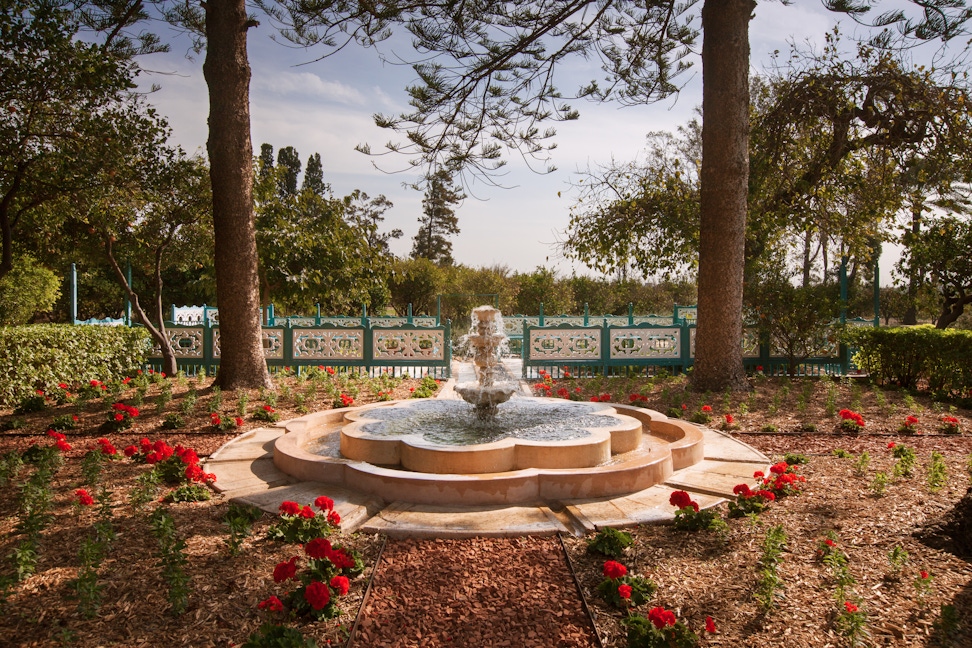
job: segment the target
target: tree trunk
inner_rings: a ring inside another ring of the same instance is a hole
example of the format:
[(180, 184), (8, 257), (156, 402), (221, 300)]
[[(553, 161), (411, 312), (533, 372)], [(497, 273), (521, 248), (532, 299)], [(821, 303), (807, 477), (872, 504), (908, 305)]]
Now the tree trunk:
[(703, 152), (700, 179), (700, 233), (697, 325), (695, 367), (692, 374), (693, 388), (702, 391), (746, 390), (748, 386), (742, 360), (742, 310), (749, 165), (749, 97), (748, 78), (749, 56), (748, 25), (756, 5), (753, 0), (706, 0), (702, 10), (703, 46), (703, 123), (702, 140)]
[[(915, 267), (909, 267), (909, 281), (907, 291), (907, 306), (901, 322), (904, 325), (917, 325), (917, 297), (922, 279), (922, 275), (921, 270)], [(922, 211), (920, 206), (913, 206), (912, 213), (911, 233), (916, 241), (921, 229), (921, 215)]]
[(203, 69), (209, 92), (210, 104), (208, 149), (212, 188), (215, 248), (214, 261), (220, 324), (220, 362), (216, 383), (224, 389), (272, 387), (263, 353), (259, 307), (258, 261), (252, 193), (253, 168), (248, 95), (250, 75), (246, 45), (246, 33), (249, 26), (244, 0), (210, 0), (205, 4), (207, 51)]

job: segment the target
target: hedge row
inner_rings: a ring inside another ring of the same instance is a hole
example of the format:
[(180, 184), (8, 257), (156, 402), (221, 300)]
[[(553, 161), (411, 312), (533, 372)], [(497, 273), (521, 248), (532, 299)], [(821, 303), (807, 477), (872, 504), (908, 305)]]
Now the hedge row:
[(142, 365), (150, 348), (149, 336), (144, 329), (123, 327), (55, 325), (32, 325), (16, 327), (0, 327), (0, 407), (12, 407), (38, 389), (51, 390), (61, 383), (76, 385), (95, 380), (108, 381), (130, 375)]
[(848, 331), (849, 342), (860, 349), (854, 359), (858, 366), (881, 384), (898, 386), (911, 389), (924, 388), (938, 395), (963, 398), (968, 396), (972, 385), (972, 331), (947, 329), (943, 330), (926, 325), (905, 327), (852, 329)]

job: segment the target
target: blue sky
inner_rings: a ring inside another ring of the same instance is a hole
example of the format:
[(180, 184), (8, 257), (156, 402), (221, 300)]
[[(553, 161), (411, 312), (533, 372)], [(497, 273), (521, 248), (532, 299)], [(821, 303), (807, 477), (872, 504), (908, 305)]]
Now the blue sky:
[[(392, 242), (392, 251), (404, 257), (409, 252), (421, 210), (421, 194), (401, 185), (416, 178), (406, 174), (387, 174), (374, 168), (373, 161), (387, 170), (406, 168), (406, 159), (387, 157), (376, 160), (354, 150), (355, 146), (366, 142), (376, 151), (395, 135), (374, 126), (372, 113), (396, 114), (407, 109), (405, 86), (415, 78), (411, 67), (382, 64), (374, 51), (353, 47), (323, 61), (301, 65), (314, 57), (305, 51), (270, 41), (274, 29), (266, 22), (249, 32), (249, 57), (253, 72), (251, 84), (252, 140), (257, 153), (262, 142), (297, 148), (304, 162), (314, 151), (322, 155), (325, 177), (339, 196), (358, 188), (372, 196), (384, 193), (395, 205), (386, 214), (385, 229), (401, 228), (405, 237)], [(673, 129), (687, 121), (701, 101), (701, 65), (696, 56), (693, 68), (682, 78), (686, 84), (680, 95), (651, 106), (629, 107), (581, 101), (574, 104), (581, 114), (579, 121), (557, 124), (557, 146), (550, 161), (559, 169), (551, 175), (534, 174), (516, 152), (508, 156), (507, 175), (500, 180), (508, 189), (475, 184), (466, 189), (470, 196), (457, 210), (461, 233), (452, 240), (455, 260), (471, 266), (505, 265), (514, 270), (529, 271), (542, 265), (564, 274), (590, 272), (561, 258), (553, 245), (569, 222), (569, 209), (575, 200), (569, 182), (578, 170), (615, 160), (624, 161), (634, 158), (642, 148), (646, 132)], [(190, 152), (206, 150), (208, 102), (201, 68), (202, 55), (187, 60), (188, 41), (174, 41), (171, 53), (149, 56), (142, 64), (155, 72), (143, 76), (143, 84), (162, 87), (148, 98), (171, 123), (174, 141)], [(775, 49), (787, 53), (790, 42), (822, 44), (824, 35), (837, 20), (815, 0), (796, 0), (790, 7), (778, 2), (759, 3), (750, 30), (752, 73), (761, 73)], [(566, 95), (584, 80), (604, 77), (592, 66), (585, 70), (582, 62), (570, 72), (578, 83), (558, 82)], [(854, 25), (845, 19), (844, 34), (854, 33)], [(886, 258), (882, 264), (886, 277), (891, 264)]]

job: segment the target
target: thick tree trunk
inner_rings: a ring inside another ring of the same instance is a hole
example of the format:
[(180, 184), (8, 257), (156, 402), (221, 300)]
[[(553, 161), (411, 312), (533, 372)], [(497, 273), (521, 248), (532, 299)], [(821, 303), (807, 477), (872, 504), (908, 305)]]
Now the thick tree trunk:
[(749, 94), (748, 79), (749, 57), (748, 25), (756, 4), (753, 0), (706, 0), (702, 10), (703, 46), (703, 122), (702, 141), (703, 153), (700, 180), (701, 203), (698, 293), (698, 318), (693, 388), (702, 391), (745, 390), (748, 386), (742, 361), (742, 314), (749, 163)]
[(216, 382), (224, 389), (270, 387), (271, 383), (263, 353), (259, 307), (258, 262), (252, 194), (253, 168), (248, 95), (250, 75), (246, 45), (246, 33), (249, 25), (244, 0), (210, 0), (205, 4), (207, 51), (203, 69), (209, 90), (210, 105), (208, 150), (212, 188), (215, 247), (214, 257), (220, 325), (220, 363)]

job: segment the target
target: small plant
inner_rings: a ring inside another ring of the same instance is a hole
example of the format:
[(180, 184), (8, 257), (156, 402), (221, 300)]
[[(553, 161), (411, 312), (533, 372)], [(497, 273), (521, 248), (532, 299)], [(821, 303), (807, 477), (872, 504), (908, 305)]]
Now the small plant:
[(927, 570), (919, 570), (918, 574), (913, 582), (913, 583), (920, 606), (923, 607), (927, 604), (926, 600), (928, 595), (931, 591), (933, 583), (933, 577)]
[(858, 605), (850, 601), (844, 601), (841, 609), (838, 613), (835, 619), (835, 625), (839, 633), (847, 638), (848, 645), (852, 647), (861, 645), (870, 636), (867, 627), (867, 617), (865, 612), (860, 609)]
[(606, 527), (599, 530), (593, 539), (588, 540), (587, 545), (588, 551), (593, 552), (597, 552), (613, 558), (619, 558), (623, 556), (625, 549), (631, 545), (633, 541), (631, 534), (611, 527)]
[(784, 455), (783, 460), (789, 465), (804, 465), (809, 463), (809, 458), (805, 455), (798, 453), (789, 452)]
[(26, 397), (21, 400), (15, 408), (13, 413), (16, 415), (34, 413), (44, 411), (47, 407), (47, 401), (44, 395), (43, 391), (38, 390), (35, 394)]
[(201, 484), (195, 483), (188, 483), (181, 485), (170, 491), (163, 497), (163, 501), (169, 503), (209, 501), (212, 496), (210, 489)]
[(76, 415), (60, 415), (55, 417), (49, 427), (51, 429), (58, 431), (72, 430), (77, 428), (79, 417)]
[(920, 433), (918, 428), (919, 420), (918, 418), (912, 415), (908, 415), (898, 428), (898, 432), (902, 434), (912, 435)]
[(604, 562), (602, 571), (605, 578), (597, 587), (599, 592), (607, 602), (619, 608), (626, 608), (630, 606), (640, 606), (649, 600), (658, 587), (652, 582), (640, 576), (628, 574), (627, 568), (622, 564), (612, 560)]
[(129, 503), (132, 507), (134, 511), (139, 512), (143, 511), (148, 503), (156, 500), (161, 486), (161, 476), (157, 471), (153, 470), (137, 476), (135, 480), (135, 486), (129, 491)]
[(699, 644), (699, 637), (688, 628), (684, 622), (677, 620), (673, 612), (664, 608), (658, 607), (649, 610), (647, 618), (637, 615), (626, 617), (621, 621), (627, 630), (627, 644), (629, 648), (693, 648)]
[(846, 459), (854, 458), (853, 454), (844, 449), (837, 448), (832, 451), (832, 455), (837, 458)]
[(840, 430), (847, 433), (859, 433), (865, 426), (865, 422), (862, 415), (849, 409), (842, 409), (839, 413), (841, 420), (839, 426)]
[(703, 530), (722, 532), (727, 529), (727, 525), (714, 509), (701, 510), (697, 502), (693, 501), (686, 491), (678, 490), (672, 493), (670, 497), (670, 504), (676, 507), (673, 526), (676, 530), (692, 532)]
[(134, 418), (139, 417), (139, 411), (136, 407), (127, 405), (121, 402), (115, 402), (112, 406), (107, 419), (103, 425), (103, 429), (115, 432), (128, 429), (132, 426)]
[(769, 434), (774, 434), (778, 432), (777, 426), (773, 424), (764, 424), (760, 429), (761, 432)]
[(830, 380), (827, 387), (826, 412), (827, 416), (832, 418), (835, 414), (837, 410), (838, 387), (836, 381)]
[(875, 473), (870, 485), (870, 487), (874, 495), (879, 496), (883, 496), (886, 492), (889, 481), (887, 474), (882, 471)]
[(229, 530), (229, 535), (227, 542), (231, 555), (237, 555), (245, 538), (249, 536), (252, 524), (262, 516), (262, 511), (253, 506), (230, 503), (224, 521)]
[(735, 502), (731, 501), (728, 504), (728, 517), (733, 518), (743, 517), (749, 515), (757, 515), (765, 510), (771, 502), (775, 501), (775, 494), (766, 490), (759, 490), (753, 491), (748, 484), (743, 483), (734, 487), (733, 491), (737, 498)]
[(911, 476), (917, 460), (916, 454), (913, 449), (907, 446), (894, 444), (893, 447), (889, 445), (893, 455), (896, 460), (892, 472), (895, 478), (906, 478)]
[(439, 387), (439, 381), (431, 376), (427, 375), (422, 378), (422, 379), (418, 387), (414, 388), (411, 392), (410, 398), (428, 398), (434, 396)]
[(947, 484), (947, 467), (945, 461), (944, 456), (936, 451), (932, 451), (930, 462), (927, 472), (927, 482), (929, 490), (934, 493), (939, 491)]
[(887, 556), (889, 564), (889, 571), (885, 576), (885, 580), (894, 581), (900, 580), (900, 576), (904, 566), (908, 563), (909, 557), (909, 553), (899, 545), (895, 545), (889, 552)]
[(870, 463), (871, 457), (867, 451), (863, 451), (853, 465), (855, 474), (862, 477), (866, 475)]
[(26, 425), (26, 420), (21, 418), (12, 418), (0, 424), (0, 431), (8, 431), (20, 429), (24, 428)]
[(304, 544), (316, 538), (322, 538), (327, 536), (333, 531), (337, 529), (340, 523), (340, 516), (334, 509), (333, 501), (325, 496), (320, 496), (315, 501), (315, 506), (322, 511), (322, 515), (317, 515), (310, 505), (301, 506), (294, 501), (285, 501), (281, 503), (279, 520), (268, 529), (267, 538), (290, 543), (299, 543)]
[(193, 411), (197, 402), (198, 398), (197, 392), (194, 388), (190, 388), (185, 394), (179, 404), (179, 413), (185, 417), (189, 416)]
[(739, 429), (739, 425), (737, 424), (734, 416), (730, 413), (725, 413), (723, 422), (720, 426), (721, 429), (725, 431), (735, 430)]
[(309, 637), (304, 637), (297, 628), (280, 625), (270, 622), (262, 624), (259, 630), (251, 634), (243, 644), (241, 648), (318, 648), (317, 642)]
[(184, 416), (180, 413), (170, 413), (165, 415), (161, 424), (162, 429), (171, 430), (182, 429), (186, 423)]
[(162, 411), (172, 399), (172, 383), (167, 381), (162, 383), (162, 385), (158, 394), (155, 399), (156, 411)]
[(759, 573), (756, 590), (754, 595), (761, 608), (765, 611), (772, 609), (783, 585), (782, 579), (778, 576), (778, 567), (782, 559), (782, 552), (787, 540), (783, 525), (777, 525), (768, 529), (762, 547), (762, 554), (759, 560)]
[(248, 411), (249, 395), (246, 391), (241, 389), (237, 393), (236, 415), (243, 418), (247, 417)]
[(207, 405), (207, 411), (210, 415), (219, 412), (222, 406), (222, 393), (220, 387), (216, 386), (213, 386), (211, 392), (210, 399)]
[(242, 426), (244, 422), (242, 418), (238, 417), (227, 417), (223, 418), (219, 413), (215, 412), (210, 414), (210, 425), (217, 430), (224, 431), (234, 429)]
[(698, 411), (694, 413), (690, 419), (694, 423), (704, 425), (710, 423), (712, 419), (712, 407), (706, 404), (703, 404)]
[(268, 404), (267, 403), (253, 413), (253, 419), (268, 422), (275, 422), (279, 420), (279, 414), (274, 407)]
[(943, 415), (940, 420), (941, 422), (938, 429), (939, 432), (945, 434), (961, 434), (961, 428), (958, 419), (951, 415)]
[(184, 571), (187, 560), (184, 552), (186, 545), (184, 540), (179, 536), (173, 519), (165, 508), (157, 508), (150, 517), (152, 530), (158, 542), (158, 556), (163, 578), (168, 586), (168, 600), (172, 614), (178, 615), (184, 612), (188, 605), (190, 576)]
[(942, 604), (940, 608), (940, 615), (934, 626), (940, 636), (940, 640), (943, 646), (950, 646), (958, 634), (960, 623), (960, 618), (954, 605), (946, 604)]

